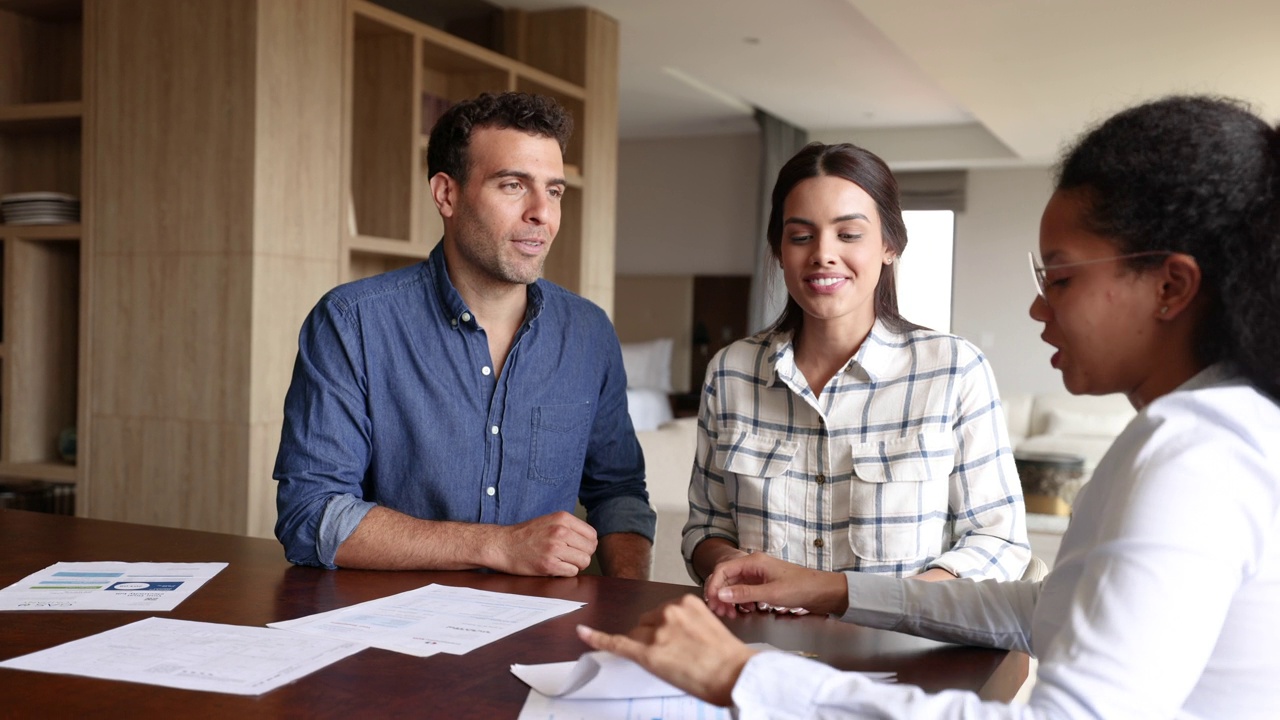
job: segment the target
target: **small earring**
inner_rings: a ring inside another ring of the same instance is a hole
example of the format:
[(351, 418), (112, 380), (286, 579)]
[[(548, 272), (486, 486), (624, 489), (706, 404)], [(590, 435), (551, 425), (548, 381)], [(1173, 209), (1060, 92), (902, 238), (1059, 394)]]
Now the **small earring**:
[(1162, 306), (1159, 311), (1160, 315), (1165, 315), (1169, 309), (1169, 307), (1167, 306)]
[(885, 259), (884, 264), (887, 265), (892, 265), (895, 259), (891, 256)]

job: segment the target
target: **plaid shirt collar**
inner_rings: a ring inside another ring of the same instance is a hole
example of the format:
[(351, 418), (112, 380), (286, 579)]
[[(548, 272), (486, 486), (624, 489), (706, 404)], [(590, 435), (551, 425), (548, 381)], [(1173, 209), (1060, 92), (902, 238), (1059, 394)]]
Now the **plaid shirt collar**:
[[(867, 337), (840, 372), (848, 374), (857, 382), (875, 382), (884, 375), (890, 364), (894, 353), (903, 346), (903, 335), (894, 332), (877, 317)], [(810, 394), (808, 384), (796, 365), (793, 332), (774, 329), (768, 341), (769, 351), (762, 355), (760, 377), (771, 377), (770, 386), (786, 385), (802, 396)]]

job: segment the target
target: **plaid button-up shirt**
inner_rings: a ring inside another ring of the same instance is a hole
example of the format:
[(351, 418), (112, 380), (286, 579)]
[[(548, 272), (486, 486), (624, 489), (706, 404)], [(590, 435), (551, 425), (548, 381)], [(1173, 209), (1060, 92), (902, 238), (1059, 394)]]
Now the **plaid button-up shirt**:
[(910, 576), (938, 566), (964, 578), (1018, 579), (1030, 557), (1022, 495), (993, 374), (981, 351), (960, 337), (924, 330), (895, 333), (878, 320), (859, 350), (816, 398), (795, 362), (791, 333), (769, 330), (729, 345), (709, 365), (700, 413), (698, 443), (689, 491), (690, 517), (684, 531), (682, 551), (688, 562), (697, 544), (713, 536), (811, 568)]

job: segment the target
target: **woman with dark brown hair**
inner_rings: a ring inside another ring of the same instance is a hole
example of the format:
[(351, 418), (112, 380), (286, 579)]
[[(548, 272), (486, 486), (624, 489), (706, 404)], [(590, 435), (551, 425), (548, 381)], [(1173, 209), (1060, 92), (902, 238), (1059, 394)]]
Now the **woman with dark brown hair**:
[(700, 414), (698, 446), (690, 488), (690, 518), (684, 530), (683, 551), (695, 579), (707, 578), (722, 562), (757, 551), (819, 570), (864, 572), (930, 580), (965, 578), (1017, 579), (1030, 558), (1021, 493), (992, 370), (978, 349), (959, 337), (924, 329), (905, 320), (898, 311), (893, 264), (908, 244), (895, 179), (881, 158), (857, 146), (810, 144), (785, 164), (776, 181), (767, 233), (772, 253), (781, 267), (789, 297), (781, 317), (770, 329), (727, 346), (709, 365)]

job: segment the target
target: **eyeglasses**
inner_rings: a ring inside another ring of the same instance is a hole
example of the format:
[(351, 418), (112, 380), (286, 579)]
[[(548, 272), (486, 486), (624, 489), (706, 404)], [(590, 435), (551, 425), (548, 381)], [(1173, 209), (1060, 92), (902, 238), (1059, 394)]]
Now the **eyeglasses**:
[(1028, 253), (1033, 279), (1039, 296), (1045, 299), (1045, 277), (1048, 270), (1059, 269), (1148, 256), (1164, 255), (1165, 256), (1173, 254), (1173, 251), (1160, 251), (1147, 251), (1111, 256), (1078, 262), (1055, 264), (1046, 266), (1041, 264), (1034, 251)]

